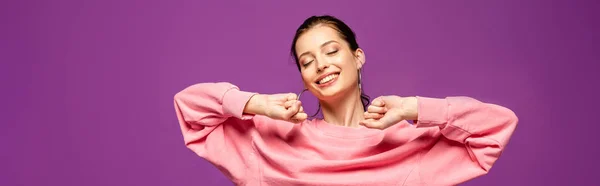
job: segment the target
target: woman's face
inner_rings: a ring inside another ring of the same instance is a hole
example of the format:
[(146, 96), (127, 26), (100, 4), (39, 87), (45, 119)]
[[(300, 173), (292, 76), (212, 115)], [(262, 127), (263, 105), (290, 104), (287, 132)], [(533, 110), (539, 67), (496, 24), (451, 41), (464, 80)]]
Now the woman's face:
[(321, 100), (327, 100), (344, 94), (346, 92), (358, 89), (358, 71), (363, 65), (365, 60), (363, 51), (359, 49), (353, 52), (346, 41), (340, 37), (339, 33), (334, 29), (326, 25), (321, 25), (310, 29), (299, 37), (296, 43), (296, 50), (303, 80), (305, 87), (317, 97)]

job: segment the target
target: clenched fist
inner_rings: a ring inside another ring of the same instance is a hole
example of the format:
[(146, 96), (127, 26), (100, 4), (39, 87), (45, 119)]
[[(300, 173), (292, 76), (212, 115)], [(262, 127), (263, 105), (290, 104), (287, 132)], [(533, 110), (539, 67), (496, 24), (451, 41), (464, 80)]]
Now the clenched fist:
[(244, 110), (245, 113), (263, 115), (273, 119), (282, 120), (297, 123), (301, 122), (307, 119), (307, 115), (304, 111), (300, 101), (297, 99), (297, 95), (293, 93), (286, 93), (284, 94), (258, 94), (251, 97)]
[(418, 116), (418, 106), (416, 97), (383, 96), (381, 96), (373, 100), (372, 104), (368, 108), (364, 115), (365, 120), (361, 121), (360, 124), (370, 128), (384, 129), (389, 127), (403, 120), (417, 120)]

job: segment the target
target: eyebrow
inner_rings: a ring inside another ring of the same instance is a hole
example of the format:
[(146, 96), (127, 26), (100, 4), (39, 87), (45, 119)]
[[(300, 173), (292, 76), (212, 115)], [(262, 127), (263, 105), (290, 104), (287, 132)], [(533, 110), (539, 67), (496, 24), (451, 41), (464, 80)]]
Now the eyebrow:
[[(333, 42), (337, 43), (337, 41), (331, 40), (326, 42), (322, 44), (321, 44), (320, 48), (321, 46), (321, 48), (331, 43), (335, 43)], [(305, 52), (299, 55), (298, 58), (303, 57), (301, 56), (306, 55), (310, 53), (308, 50), (307, 52)]]

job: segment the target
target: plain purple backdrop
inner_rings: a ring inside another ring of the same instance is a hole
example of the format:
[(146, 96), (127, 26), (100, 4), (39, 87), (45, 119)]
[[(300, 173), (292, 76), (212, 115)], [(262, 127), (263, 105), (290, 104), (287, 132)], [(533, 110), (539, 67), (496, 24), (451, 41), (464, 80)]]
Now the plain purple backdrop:
[[(193, 83), (224, 81), (234, 83), (244, 90), (265, 93), (298, 92), (302, 87), (299, 74), (289, 55), (289, 48), (295, 29), (310, 15), (331, 14), (347, 22), (357, 32), (359, 45), (365, 50), (367, 58), (363, 76), (364, 88), (371, 97), (386, 95), (443, 97), (448, 96), (467, 96), (511, 108), (520, 118), (519, 126), (505, 152), (489, 174), (463, 185), (597, 185), (599, 161), (597, 116), (600, 52), (598, 1), (436, 1), (260, 1), (80, 1), (72, 0), (50, 1), (9, 1), (0, 1), (0, 79), (1, 83), (0, 186), (60, 185), (65, 186), (145, 185), (150, 186), (232, 185), (227, 179), (207, 162), (185, 148), (173, 107), (173, 95)], [(313, 104), (308, 103), (308, 112), (316, 110)]]

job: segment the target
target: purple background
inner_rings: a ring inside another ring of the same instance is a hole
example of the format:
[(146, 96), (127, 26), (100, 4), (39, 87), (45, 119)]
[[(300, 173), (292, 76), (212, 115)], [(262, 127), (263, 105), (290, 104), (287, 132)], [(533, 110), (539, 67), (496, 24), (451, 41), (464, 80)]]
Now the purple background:
[[(346, 21), (357, 32), (359, 43), (366, 53), (367, 59), (363, 76), (367, 93), (373, 97), (391, 94), (406, 96), (417, 95), (435, 97), (466, 95), (487, 102), (501, 104), (514, 110), (520, 119), (520, 124), (504, 154), (489, 174), (463, 185), (593, 185), (597, 183), (599, 155), (596, 135), (598, 130), (598, 98), (599, 42), (598, 1), (441, 1), (437, 2), (361, 1), (265, 1), (261, 2), (235, 1), (59, 1), (9, 1), (0, 1), (0, 79), (1, 83), (0, 182), (1, 186), (32, 185), (92, 186), (117, 185), (179, 186), (188, 185), (231, 185), (229, 181), (208, 163), (185, 148), (176, 120), (172, 100), (174, 94), (189, 85), (201, 82), (228, 81), (246, 90), (264, 93), (297, 92), (301, 90), (300, 76), (289, 55), (289, 46), (295, 30), (306, 17), (315, 14), (332, 14)], [(307, 110), (314, 111), (314, 104), (309, 104)]]

